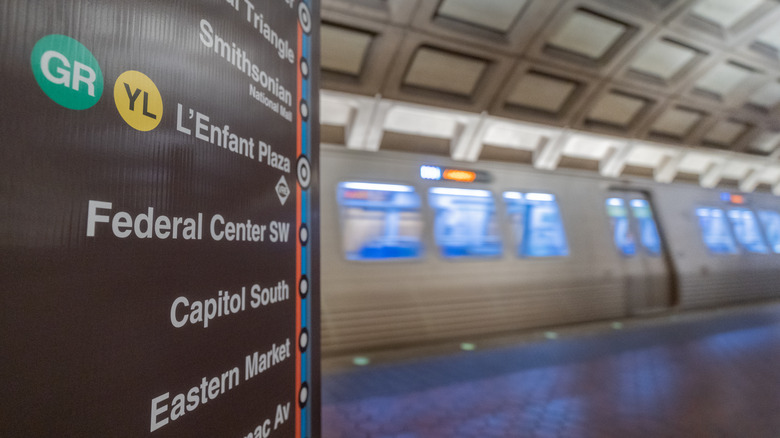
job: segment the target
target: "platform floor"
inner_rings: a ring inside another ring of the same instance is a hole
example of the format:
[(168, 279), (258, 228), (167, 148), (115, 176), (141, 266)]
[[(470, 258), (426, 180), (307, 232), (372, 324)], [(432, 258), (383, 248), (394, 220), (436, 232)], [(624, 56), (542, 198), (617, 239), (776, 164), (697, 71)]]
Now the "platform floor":
[(536, 437), (540, 438), (679, 437), (713, 438), (730, 437), (780, 437), (780, 303), (775, 303), (629, 321), (567, 329), (505, 347), (482, 349), (437, 357), (332, 371), (323, 374), (323, 438)]

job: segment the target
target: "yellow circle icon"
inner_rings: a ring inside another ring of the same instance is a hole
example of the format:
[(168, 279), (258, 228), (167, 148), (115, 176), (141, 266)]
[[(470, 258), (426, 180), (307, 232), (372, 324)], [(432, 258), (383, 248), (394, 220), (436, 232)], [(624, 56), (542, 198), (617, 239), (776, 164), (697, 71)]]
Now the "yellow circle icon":
[(163, 103), (161, 94), (152, 80), (143, 73), (136, 71), (126, 71), (119, 76), (114, 86), (114, 98), (117, 109), (124, 120), (133, 128), (140, 131), (151, 131), (159, 125), (163, 114)]

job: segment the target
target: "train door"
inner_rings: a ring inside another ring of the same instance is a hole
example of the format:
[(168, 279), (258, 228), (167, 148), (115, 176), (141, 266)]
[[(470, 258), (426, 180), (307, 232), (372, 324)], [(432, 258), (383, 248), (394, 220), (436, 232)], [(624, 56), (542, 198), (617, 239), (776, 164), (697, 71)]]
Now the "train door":
[(674, 305), (676, 300), (672, 267), (669, 256), (661, 238), (655, 219), (652, 205), (646, 194), (640, 192), (612, 190), (606, 202), (607, 211), (612, 227), (614, 243), (621, 256), (621, 265), (627, 280), (628, 305), (630, 314), (639, 314), (663, 311)]

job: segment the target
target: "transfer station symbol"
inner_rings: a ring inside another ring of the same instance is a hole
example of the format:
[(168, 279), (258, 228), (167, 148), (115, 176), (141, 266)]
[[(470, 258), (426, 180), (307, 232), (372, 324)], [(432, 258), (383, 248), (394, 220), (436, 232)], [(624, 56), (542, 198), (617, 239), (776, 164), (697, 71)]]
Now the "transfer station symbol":
[(276, 186), (276, 192), (282, 205), (284, 205), (288, 197), (289, 197), (290, 191), (289, 187), (283, 175), (278, 182)]
[(126, 71), (119, 76), (114, 86), (114, 98), (117, 109), (121, 116), (130, 126), (139, 131), (151, 131), (159, 125), (163, 114), (163, 102), (160, 92), (152, 80), (143, 73), (136, 71)]
[(89, 50), (77, 40), (64, 35), (53, 34), (41, 38), (33, 48), (31, 56), (31, 65), (35, 79), (42, 90), (48, 97), (58, 104), (68, 109), (79, 110), (87, 109), (95, 105), (101, 98), (104, 87), (103, 75), (97, 60)]

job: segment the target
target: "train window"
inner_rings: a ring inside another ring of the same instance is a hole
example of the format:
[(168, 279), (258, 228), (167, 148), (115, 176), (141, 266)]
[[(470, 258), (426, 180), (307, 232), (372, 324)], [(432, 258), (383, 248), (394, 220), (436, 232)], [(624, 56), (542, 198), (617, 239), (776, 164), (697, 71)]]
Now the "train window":
[(751, 210), (740, 208), (736, 208), (728, 210), (728, 217), (733, 227), (734, 233), (741, 246), (750, 252), (757, 253), (767, 253), (768, 249), (761, 234), (758, 222), (755, 215)]
[(429, 190), (429, 204), (435, 210), (434, 237), (443, 257), (448, 258), (471, 257), (487, 257), (500, 256), (502, 252), (502, 244), (496, 220), (494, 200), (490, 192), (485, 190), (462, 189), (452, 188), (434, 187)]
[(644, 199), (632, 199), (630, 202), (631, 211), (638, 224), (639, 239), (643, 247), (652, 255), (660, 255), (661, 251), (661, 243), (660, 238), (650, 205), (648, 201)]
[(422, 237), (423, 223), (420, 210), (421, 204), (420, 198), (412, 186), (360, 182), (343, 182), (338, 185), (338, 200), (340, 207), (342, 230), (342, 243), (347, 260), (381, 260), (418, 258), (422, 255)]
[(567, 256), (569, 252), (567, 240), (556, 199), (553, 194), (536, 193), (504, 192), (503, 196), (514, 236), (518, 256), (525, 257), (536, 257)]
[(635, 239), (629, 223), (628, 213), (623, 199), (619, 198), (607, 198), (606, 203), (607, 214), (610, 218), (611, 226), (612, 224), (614, 242), (619, 251), (626, 256), (632, 256), (636, 254), (636, 248)]
[(728, 223), (723, 210), (716, 208), (697, 208), (696, 211), (702, 231), (702, 235), (704, 242), (712, 253), (719, 254), (736, 254), (738, 251), (737, 247), (729, 228)]
[(780, 214), (774, 211), (763, 210), (758, 212), (759, 219), (763, 227), (764, 233), (772, 249), (776, 253), (780, 253)]

